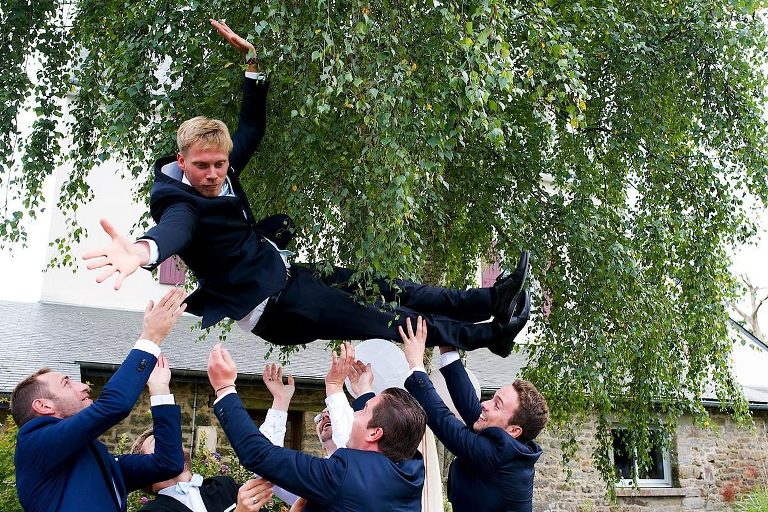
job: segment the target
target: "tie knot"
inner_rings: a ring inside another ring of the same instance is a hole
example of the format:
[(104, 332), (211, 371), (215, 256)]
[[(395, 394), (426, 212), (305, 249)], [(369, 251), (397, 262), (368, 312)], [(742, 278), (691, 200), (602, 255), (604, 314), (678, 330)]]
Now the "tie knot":
[(190, 488), (195, 487), (200, 487), (203, 482), (203, 477), (198, 474), (194, 474), (189, 482), (178, 482), (176, 485), (176, 491), (182, 494), (188, 494)]

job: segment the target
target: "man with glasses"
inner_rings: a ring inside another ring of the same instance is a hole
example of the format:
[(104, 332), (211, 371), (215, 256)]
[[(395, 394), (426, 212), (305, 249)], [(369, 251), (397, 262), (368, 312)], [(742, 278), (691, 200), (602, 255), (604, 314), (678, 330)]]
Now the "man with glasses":
[[(374, 396), (372, 385), (373, 381), (373, 374), (370, 362), (366, 364), (355, 360), (355, 354), (354, 347), (349, 343), (344, 343), (339, 348), (339, 355), (334, 351), (332, 355), (331, 366), (325, 378), (326, 390), (326, 408), (314, 417), (316, 428), (316, 434), (328, 458), (339, 448), (345, 448), (350, 434), (354, 417), (354, 411), (362, 409), (367, 401)], [(351, 407), (343, 391), (343, 383), (349, 376), (353, 392), (358, 396)]]

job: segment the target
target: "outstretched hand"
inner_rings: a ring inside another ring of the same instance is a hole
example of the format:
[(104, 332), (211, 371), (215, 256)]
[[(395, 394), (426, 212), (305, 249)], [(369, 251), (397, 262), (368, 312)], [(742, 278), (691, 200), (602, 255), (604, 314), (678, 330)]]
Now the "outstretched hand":
[(353, 393), (358, 396), (360, 396), (366, 393), (373, 392), (373, 384), (374, 376), (371, 363), (366, 364), (359, 360), (352, 362), (350, 368), (349, 377)]
[(237, 34), (223, 21), (210, 19), (211, 24), (226, 41), (240, 53), (247, 56), (250, 52), (255, 58), (255, 49), (252, 43)]
[(343, 384), (349, 373), (350, 368), (354, 361), (354, 348), (351, 343), (345, 342), (339, 348), (339, 355), (337, 356), (336, 351), (332, 352), (332, 357), (331, 366), (325, 378), (326, 388), (326, 396), (328, 396), (343, 391)]
[(410, 368), (421, 367), (424, 365), (424, 357), (427, 334), (427, 329), (426, 322), (423, 317), (419, 316), (416, 322), (417, 323), (415, 334), (412, 326), (410, 317), (406, 319), (407, 336), (402, 327), (398, 326), (399, 333), (403, 342), (403, 349)]
[(209, 355), (207, 372), (210, 383), (214, 390), (220, 389), (227, 386), (234, 385), (237, 375), (236, 365), (234, 361), (227, 350), (219, 343), (214, 346)]
[(149, 247), (147, 242), (132, 242), (124, 235), (116, 230), (107, 219), (101, 219), (100, 223), (105, 232), (111, 237), (113, 243), (100, 249), (88, 252), (83, 255), (83, 259), (87, 260), (97, 258), (104, 258), (86, 265), (89, 270), (106, 267), (102, 273), (96, 278), (97, 283), (103, 282), (116, 272), (119, 273), (114, 285), (115, 291), (120, 288), (125, 278), (137, 270), (140, 266), (145, 265), (149, 262)]
[(183, 289), (177, 288), (173, 288), (160, 299), (157, 304), (150, 300), (145, 310), (143, 327), (141, 339), (150, 340), (159, 346), (164, 340), (175, 325), (178, 319), (187, 307), (183, 302), (187, 294)]
[(283, 411), (288, 411), (290, 402), (295, 392), (295, 383), (292, 375), (287, 375), (287, 384), (283, 384), (283, 378), (282, 367), (278, 364), (273, 363), (265, 365), (262, 375), (265, 384), (273, 397), (273, 409)]

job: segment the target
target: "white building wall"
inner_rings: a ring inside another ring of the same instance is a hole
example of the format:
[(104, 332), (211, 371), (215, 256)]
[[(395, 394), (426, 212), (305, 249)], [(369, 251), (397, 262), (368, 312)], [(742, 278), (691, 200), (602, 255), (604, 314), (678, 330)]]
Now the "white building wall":
[[(88, 232), (81, 243), (72, 247), (72, 254), (76, 259), (76, 269), (48, 269), (43, 277), (41, 301), (120, 309), (143, 310), (148, 300), (160, 298), (170, 287), (158, 283), (156, 276), (141, 268), (126, 279), (118, 292), (114, 288), (115, 276), (102, 283), (95, 283), (100, 271), (86, 269), (88, 262), (82, 259), (83, 253), (109, 245), (110, 239), (98, 223), (101, 218), (107, 218), (122, 233), (129, 233), (147, 207), (132, 201), (132, 182), (120, 177), (120, 165), (113, 161), (108, 161), (91, 172), (88, 181), (92, 188), (94, 196), (93, 201), (78, 208), (76, 214), (79, 222)], [(58, 209), (52, 216), (49, 233), (49, 241), (63, 235), (65, 228), (65, 218)], [(67, 172), (59, 172), (56, 181), (58, 191), (66, 176)], [(49, 246), (46, 261), (50, 261), (56, 248)], [(130, 238), (138, 237), (143, 233), (134, 233)]]

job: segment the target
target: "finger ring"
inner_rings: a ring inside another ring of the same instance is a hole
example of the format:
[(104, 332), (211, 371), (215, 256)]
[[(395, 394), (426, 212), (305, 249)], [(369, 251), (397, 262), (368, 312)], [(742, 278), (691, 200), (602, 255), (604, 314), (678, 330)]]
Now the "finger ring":
[(254, 496), (253, 499), (253, 504), (254, 504), (258, 503), (258, 499), (257, 496)]

